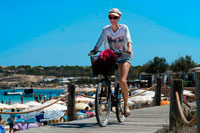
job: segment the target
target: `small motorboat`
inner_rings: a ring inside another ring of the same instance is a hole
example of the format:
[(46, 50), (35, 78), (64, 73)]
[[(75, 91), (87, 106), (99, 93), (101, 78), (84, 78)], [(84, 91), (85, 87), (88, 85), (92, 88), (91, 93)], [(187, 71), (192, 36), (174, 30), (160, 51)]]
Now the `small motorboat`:
[(3, 95), (22, 95), (24, 93), (19, 91), (14, 90), (12, 91), (6, 92), (5, 91)]
[(33, 89), (25, 89), (23, 95), (25, 97), (33, 97), (34, 93), (33, 94)]

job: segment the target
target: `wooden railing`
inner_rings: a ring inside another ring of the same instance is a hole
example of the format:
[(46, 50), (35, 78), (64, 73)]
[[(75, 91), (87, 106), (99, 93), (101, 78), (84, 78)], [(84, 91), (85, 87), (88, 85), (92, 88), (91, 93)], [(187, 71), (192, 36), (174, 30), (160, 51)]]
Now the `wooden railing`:
[(64, 96), (60, 96), (60, 97), (56, 99), (57, 100), (53, 102), (46, 105), (42, 106), (39, 108), (31, 110), (19, 112), (5, 112), (1, 111), (3, 112), (0, 111), (0, 114), (22, 114), (34, 112), (39, 111), (52, 105), (65, 98), (67, 99), (66, 102), (67, 102), (68, 116), (68, 121), (75, 120), (75, 114), (74, 110), (75, 104), (75, 85), (71, 84), (69, 84), (68, 87), (68, 92), (65, 92)]
[(41, 110), (50, 106), (56, 103), (64, 98), (68, 95), (70, 94), (68, 93), (66, 94), (65, 95), (60, 97), (61, 98), (55, 99), (57, 100), (53, 102), (39, 108), (31, 110), (19, 112), (2, 112), (4, 111), (0, 112), (0, 114), (22, 114), (34, 112)]
[[(155, 94), (153, 102), (155, 106), (160, 106), (161, 102), (161, 89), (163, 88), (169, 91), (170, 91), (170, 107), (169, 126), (169, 130), (173, 130), (173, 127), (175, 127), (177, 123), (177, 120), (181, 120), (186, 126), (192, 126), (196, 124), (197, 122), (197, 129), (199, 133), (200, 131), (200, 72), (196, 72), (195, 74), (196, 80), (196, 97), (191, 97), (196, 99), (196, 112), (194, 116), (190, 121), (186, 119), (185, 115), (184, 115), (182, 107), (182, 103), (184, 103), (189, 109), (193, 109), (187, 102), (183, 100), (183, 81), (179, 79), (173, 80), (172, 79), (171, 86), (172, 87), (167, 87), (167, 86), (161, 83), (161, 78), (157, 78), (157, 84), (155, 84), (149, 88), (147, 88), (142, 92), (129, 96), (129, 98), (140, 95), (150, 90), (155, 89)], [(29, 113), (41, 110), (50, 106), (56, 103), (60, 100), (64, 98), (68, 99), (67, 100), (68, 114), (68, 121), (75, 120), (75, 94), (94, 99), (94, 97), (91, 97), (86, 95), (82, 95), (78, 92), (75, 92), (75, 85), (73, 84), (69, 84), (68, 87), (68, 92), (65, 93), (65, 95), (60, 97), (54, 102), (37, 109), (27, 111), (17, 112), (0, 112), (0, 114), (20, 114)]]
[(191, 98), (196, 99), (196, 111), (192, 119), (191, 120), (187, 120), (186, 116), (185, 116), (183, 111), (182, 104), (183, 103), (188, 107), (190, 108), (188, 109), (194, 109), (184, 100), (183, 99), (183, 92), (184, 88), (183, 85), (183, 81), (179, 79), (173, 80), (172, 80), (171, 84), (171, 88), (167, 88), (170, 90), (170, 111), (169, 122), (170, 120), (169, 130), (171, 130), (172, 131), (174, 127), (177, 127), (177, 124), (181, 124), (179, 122), (181, 121), (185, 126), (189, 126), (189, 127), (193, 126), (197, 124), (197, 132), (199, 133), (200, 131), (200, 72), (196, 72), (195, 74), (196, 80), (195, 78), (196, 84), (196, 97), (194, 96), (190, 96)]

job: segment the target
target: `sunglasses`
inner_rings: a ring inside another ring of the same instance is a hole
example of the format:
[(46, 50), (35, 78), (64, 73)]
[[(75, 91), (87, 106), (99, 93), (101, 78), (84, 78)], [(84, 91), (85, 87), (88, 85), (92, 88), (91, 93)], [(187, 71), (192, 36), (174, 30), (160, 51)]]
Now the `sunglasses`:
[(110, 21), (111, 19), (115, 19), (115, 20), (119, 18), (120, 17), (115, 16), (113, 17), (109, 16)]

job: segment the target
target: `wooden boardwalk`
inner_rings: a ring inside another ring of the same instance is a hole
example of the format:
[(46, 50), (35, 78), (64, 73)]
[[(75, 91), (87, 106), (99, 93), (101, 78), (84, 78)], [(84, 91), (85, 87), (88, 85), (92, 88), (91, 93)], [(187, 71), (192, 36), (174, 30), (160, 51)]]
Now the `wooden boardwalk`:
[(169, 125), (169, 106), (158, 106), (156, 107), (146, 108), (131, 110), (131, 116), (125, 119), (126, 120), (122, 123), (118, 123), (114, 112), (111, 116), (109, 124), (105, 127), (100, 127), (97, 125), (96, 118), (94, 117), (86, 119), (79, 120), (63, 123), (56, 124), (37, 128), (33, 128), (28, 130), (21, 131), (19, 132), (26, 133), (64, 133), (68, 132), (72, 133), (76, 132), (87, 133), (101, 133), (120, 132), (124, 132), (145, 133), (153, 133), (160, 129), (164, 127), (164, 125)]

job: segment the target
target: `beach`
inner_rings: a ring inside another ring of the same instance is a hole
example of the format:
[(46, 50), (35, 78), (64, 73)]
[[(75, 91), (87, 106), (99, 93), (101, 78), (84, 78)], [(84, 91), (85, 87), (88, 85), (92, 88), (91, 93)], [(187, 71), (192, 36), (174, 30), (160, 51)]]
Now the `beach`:
[[(0, 92), (0, 102), (2, 102), (2, 100), (5, 104), (9, 102), (9, 100), (11, 100), (11, 104), (17, 103), (21, 103), (21, 95), (4, 95), (3, 96), (4, 92), (13, 91), (13, 89), (1, 89)], [(52, 93), (52, 96), (56, 97), (64, 91), (64, 89), (33, 89), (33, 93), (34, 93), (38, 95), (40, 95), (41, 93), (42, 97), (42, 98), (46, 95), (48, 97), (50, 97), (50, 93)], [(34, 101), (34, 97), (33, 96), (31, 97), (24, 97), (24, 98), (23, 102), (26, 103), (24, 102)], [(25, 90), (23, 89), (18, 89), (20, 88), (16, 89), (16, 91), (22, 92)], [(5, 114), (4, 114), (1, 116), (5, 119), (9, 116)]]
[[(38, 122), (32, 126), (35, 126), (33, 127), (43, 126), (47, 124), (54, 123), (62, 122), (67, 120), (66, 112), (67, 108), (66, 103), (62, 101), (58, 101), (57, 104), (53, 103), (53, 105), (49, 106), (51, 103), (56, 101), (60, 96), (64, 96), (63, 91), (66, 89), (34, 89), (33, 92), (35, 94), (30, 97), (24, 97), (23, 102), (25, 105), (32, 102), (33, 103), (38, 104), (38, 107), (36, 104), (33, 108), (29, 107), (26, 111), (30, 110), (34, 110), (34, 107), (39, 108), (48, 105), (48, 107), (46, 107), (40, 111), (36, 111), (32, 113), (28, 113), (21, 115), (24, 120), (25, 123), (29, 123), (26, 119), (33, 116), (31, 115), (34, 114), (35, 119), (38, 114), (38, 113), (44, 117), (46, 121), (42, 122), (43, 121), (40, 121), (38, 126)], [(75, 105), (76, 111), (76, 119), (82, 119), (90, 117), (95, 115), (94, 111), (90, 112), (91, 109), (88, 104), (88, 99), (78, 96), (76, 96), (76, 107)], [(3, 103), (8, 104), (10, 100), (13, 107), (13, 104), (17, 103), (21, 103), (21, 97), (24, 95), (4, 95), (4, 92), (13, 92), (11, 91), (19, 92), (23, 92), (24, 90), (25, 89), (21, 89), (17, 88), (19, 89), (1, 89), (0, 91), (1, 103)], [(11, 116), (8, 114), (1, 114), (2, 118), (3, 119), (8, 121), (8, 118)], [(16, 123), (15, 121), (15, 127), (16, 129), (19, 125), (21, 129), (24, 123)], [(4, 112), (11, 112), (11, 110), (1, 110)], [(59, 113), (54, 117), (56, 118), (52, 118), (51, 116), (57, 114), (55, 113)], [(35, 102), (37, 101), (35, 95), (36, 93), (38, 101), (39, 102)], [(8, 124), (6, 124), (6, 128), (8, 131)], [(87, 106), (89, 110), (84, 110)], [(48, 101), (44, 100), (44, 95), (46, 100)], [(94, 99), (92, 99), (92, 102), (94, 102)], [(51, 114), (50, 118), (48, 115)], [(48, 121), (47, 119), (46, 117), (48, 117)], [(66, 116), (63, 118), (61, 117)], [(14, 110), (17, 111), (17, 110), (18, 109)], [(42, 98), (39, 97), (41, 96)], [(79, 102), (84, 102), (82, 103)], [(20, 112), (22, 111), (21, 109)]]

